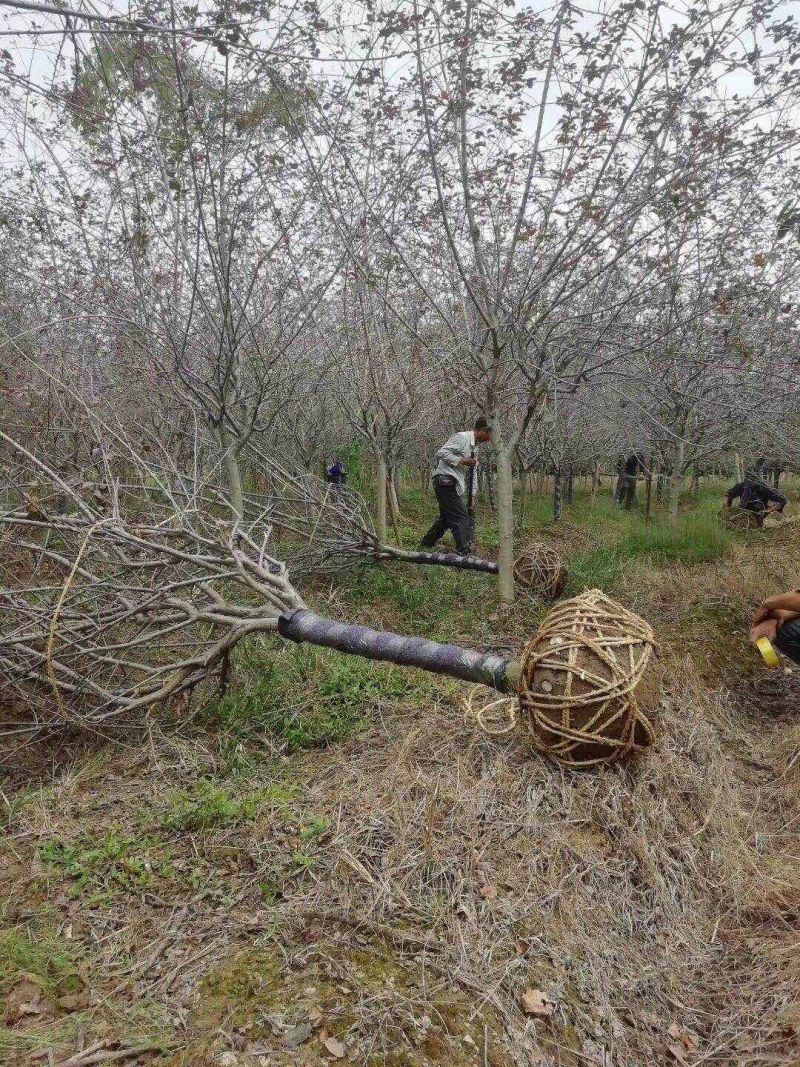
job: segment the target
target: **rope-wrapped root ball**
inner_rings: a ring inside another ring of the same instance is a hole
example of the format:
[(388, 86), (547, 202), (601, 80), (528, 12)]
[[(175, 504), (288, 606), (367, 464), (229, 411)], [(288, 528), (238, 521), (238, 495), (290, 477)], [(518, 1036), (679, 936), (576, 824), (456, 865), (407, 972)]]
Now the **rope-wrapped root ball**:
[(545, 544), (535, 543), (528, 547), (517, 560), (514, 567), (514, 576), (517, 587), (531, 595), (554, 601), (561, 595), (567, 580), (567, 571), (559, 552)]
[(538, 750), (572, 769), (609, 763), (652, 744), (655, 738), (652, 718), (661, 699), (661, 678), (652, 630), (646, 622), (597, 590), (589, 590), (554, 607), (524, 651), (520, 667), (519, 692), (519, 716)]

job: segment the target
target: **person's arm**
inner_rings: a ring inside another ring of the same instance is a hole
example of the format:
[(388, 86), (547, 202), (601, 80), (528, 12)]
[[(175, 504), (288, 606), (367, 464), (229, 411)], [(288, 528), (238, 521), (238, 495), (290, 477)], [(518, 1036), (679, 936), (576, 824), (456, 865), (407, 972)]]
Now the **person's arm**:
[(476, 462), (469, 454), (470, 448), (469, 434), (463, 432), (453, 435), (437, 453), (437, 458), (450, 466), (474, 466)]
[(744, 485), (744, 483), (742, 482), (737, 483), (729, 489), (726, 495), (726, 506), (730, 507), (734, 499), (741, 497)]
[(765, 599), (756, 611), (752, 620), (754, 626), (769, 619), (776, 619), (781, 624), (791, 618), (800, 616), (800, 591), (790, 591)]
[(777, 505), (777, 510), (782, 512), (788, 501), (786, 496), (778, 491), (769, 487), (766, 487), (766, 496), (768, 501)]

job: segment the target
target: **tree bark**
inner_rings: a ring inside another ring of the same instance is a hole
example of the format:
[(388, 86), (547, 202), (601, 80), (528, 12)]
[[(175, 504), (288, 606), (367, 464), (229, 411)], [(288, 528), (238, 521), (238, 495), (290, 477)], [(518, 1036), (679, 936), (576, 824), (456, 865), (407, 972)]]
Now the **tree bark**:
[(648, 464), (646, 475), (645, 486), (646, 497), (645, 504), (645, 522), (649, 523), (651, 519), (652, 489), (654, 458), (650, 457)]
[(683, 480), (683, 473), (685, 454), (685, 445), (682, 438), (676, 443), (674, 464), (670, 480), (669, 503), (669, 520), (671, 526), (677, 522), (680, 496)]
[(490, 506), (493, 513), (497, 513), (497, 503), (496, 490), (491, 461), (485, 465), (485, 473), (486, 488), (489, 499)]
[(526, 518), (527, 502), (528, 476), (524, 466), (521, 470), (520, 481), (520, 486), (521, 490), (520, 497), (520, 501), (517, 518), (516, 525), (518, 529), (522, 529)]
[(590, 500), (591, 506), (594, 506), (598, 489), (601, 481), (601, 467), (600, 462), (596, 463), (591, 485)]
[(388, 545), (381, 545), (375, 553), (374, 558), (379, 561), (390, 560), (400, 560), (421, 565), (436, 565), (493, 574), (499, 574), (499, 566), (496, 562), (472, 555), (464, 556), (457, 553), (431, 552), (420, 550), (395, 549)]
[(555, 470), (553, 478), (553, 504), (552, 513), (554, 522), (560, 521), (562, 514), (562, 478), (560, 468)]
[(376, 534), (379, 542), (383, 544), (387, 543), (388, 539), (387, 509), (388, 485), (388, 473), (386, 461), (382, 455), (377, 455), (377, 462), (375, 514)]
[(402, 518), (397, 489), (397, 479), (396, 472), (393, 471), (388, 474), (388, 497), (389, 507), (393, 522), (397, 522)]
[(221, 427), (219, 432), (220, 444), (223, 452), (228, 489), (232, 510), (237, 518), (241, 519), (244, 513), (242, 480), (237, 453), (228, 433)]
[(298, 609), (280, 615), (278, 622), (278, 632), (284, 637), (299, 643), (308, 642), (318, 646), (329, 647), (343, 653), (420, 669), (468, 681), (484, 684), (503, 692), (516, 692), (518, 674), (518, 662), (493, 654), (485, 654), (448, 644), (442, 644), (418, 637), (409, 637), (390, 632), (375, 631), (362, 626), (336, 622), (323, 618), (306, 609)]
[(499, 591), (501, 601), (506, 604), (513, 604), (515, 597), (513, 567), (514, 569), (514, 524), (513, 501), (513, 470), (512, 455), (506, 447), (499, 446), (496, 453), (497, 467), (497, 504), (499, 547), (498, 557), (499, 567)]

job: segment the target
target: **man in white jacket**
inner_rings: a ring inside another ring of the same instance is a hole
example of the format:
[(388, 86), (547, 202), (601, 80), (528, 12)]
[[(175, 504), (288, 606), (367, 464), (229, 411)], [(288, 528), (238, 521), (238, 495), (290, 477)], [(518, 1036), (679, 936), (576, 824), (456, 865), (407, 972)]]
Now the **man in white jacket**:
[(462, 431), (452, 436), (436, 454), (436, 465), (433, 476), (433, 487), (439, 506), (439, 515), (421, 542), (420, 547), (424, 549), (432, 548), (450, 528), (456, 543), (457, 551), (463, 555), (469, 554), (472, 537), (472, 526), (467, 507), (467, 474), (470, 468), (478, 467), (475, 452), (477, 444), (490, 441), (491, 430), (485, 418), (479, 416), (472, 431)]

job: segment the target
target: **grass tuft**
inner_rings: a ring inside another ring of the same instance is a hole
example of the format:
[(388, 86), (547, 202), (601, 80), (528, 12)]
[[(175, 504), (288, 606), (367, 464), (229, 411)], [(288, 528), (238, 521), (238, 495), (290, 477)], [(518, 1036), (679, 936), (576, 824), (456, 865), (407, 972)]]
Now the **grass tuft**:
[(233, 790), (209, 780), (200, 780), (191, 790), (177, 793), (162, 818), (161, 825), (164, 829), (197, 832), (234, 826), (253, 821), (267, 802), (278, 802), (285, 805), (290, 799), (294, 790), (284, 785), (263, 788), (243, 795), (239, 789)]
[(70, 894), (73, 898), (88, 893), (91, 903), (108, 904), (121, 892), (142, 891), (150, 886), (156, 876), (168, 876), (172, 873), (168, 861), (148, 839), (120, 832), (118, 828), (114, 827), (101, 836), (85, 832), (69, 842), (54, 840), (46, 841), (39, 849), (39, 859), (49, 867), (73, 880)]
[(21, 930), (11, 929), (0, 934), (0, 995), (5, 995), (19, 982), (25, 979), (32, 981), (48, 994), (61, 995), (72, 992), (83, 987), (75, 963), (64, 950), (63, 943), (53, 933), (46, 933), (37, 938)]
[(288, 753), (307, 748), (324, 747), (341, 742), (358, 730), (377, 703), (410, 698), (418, 687), (413, 677), (401, 669), (356, 658), (345, 657), (309, 647), (291, 647), (278, 650), (266, 649), (263, 645), (252, 650), (240, 666), (243, 685), (207, 707), (204, 719), (229, 735), (238, 738), (268, 735)]

